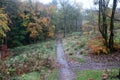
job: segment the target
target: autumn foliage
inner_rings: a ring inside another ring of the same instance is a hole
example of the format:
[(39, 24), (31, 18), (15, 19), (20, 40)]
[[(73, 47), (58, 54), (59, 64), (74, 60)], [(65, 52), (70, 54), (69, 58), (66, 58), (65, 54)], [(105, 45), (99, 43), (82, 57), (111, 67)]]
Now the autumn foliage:
[(8, 26), (8, 15), (4, 13), (4, 9), (2, 8), (0, 8), (0, 37), (6, 37), (6, 31), (7, 33), (10, 29)]
[(101, 36), (97, 36), (99, 37), (96, 37), (90, 40), (87, 45), (90, 50), (89, 53), (100, 54), (102, 53), (107, 54), (108, 52), (107, 48), (106, 47), (103, 42), (104, 42), (102, 37)]
[[(23, 26), (27, 28), (26, 29), (27, 33), (31, 34), (29, 35), (31, 39), (32, 38), (35, 39), (36, 38), (40, 35), (41, 35), (45, 38), (52, 37), (53, 39), (54, 35), (54, 32), (55, 28), (54, 30), (55, 26), (53, 29), (53, 25), (51, 23), (51, 18), (48, 16), (42, 16), (39, 12), (39, 11), (43, 10), (41, 9), (42, 10), (38, 10), (38, 15), (35, 10), (29, 11), (29, 10), (25, 12), (21, 12), (19, 15), (23, 20)], [(25, 13), (28, 12), (30, 13)], [(48, 14), (47, 12), (46, 14)]]

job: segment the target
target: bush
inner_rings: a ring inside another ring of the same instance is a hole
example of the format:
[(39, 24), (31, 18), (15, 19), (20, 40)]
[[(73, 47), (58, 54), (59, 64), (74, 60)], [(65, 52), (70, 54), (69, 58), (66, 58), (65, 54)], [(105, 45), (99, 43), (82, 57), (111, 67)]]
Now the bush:
[(100, 53), (107, 54), (108, 52), (108, 51), (107, 47), (104, 45), (103, 38), (100, 36), (93, 38), (88, 42), (87, 46), (89, 49), (90, 50), (89, 53), (96, 54), (102, 54)]

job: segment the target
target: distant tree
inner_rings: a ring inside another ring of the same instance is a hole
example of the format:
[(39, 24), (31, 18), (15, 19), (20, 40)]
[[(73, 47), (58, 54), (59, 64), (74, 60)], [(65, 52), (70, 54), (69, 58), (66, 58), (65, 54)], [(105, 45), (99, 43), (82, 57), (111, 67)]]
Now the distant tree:
[(58, 27), (62, 29), (64, 32), (64, 34), (69, 33), (75, 31), (80, 31), (80, 27), (82, 23), (82, 19), (81, 8), (78, 4), (72, 4), (67, 0), (62, 1), (64, 0), (60, 1), (61, 8), (58, 10), (59, 14), (59, 24), (58, 22), (59, 26)]

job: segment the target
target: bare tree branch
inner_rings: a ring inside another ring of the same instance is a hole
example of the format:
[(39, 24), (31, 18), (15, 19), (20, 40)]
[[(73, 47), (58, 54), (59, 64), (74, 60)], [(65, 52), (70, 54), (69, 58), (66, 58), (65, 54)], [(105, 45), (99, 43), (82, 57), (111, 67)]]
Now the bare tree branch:
[[(119, 23), (120, 19), (118, 19), (114, 18), (114, 21), (118, 21)], [(109, 15), (106, 15), (106, 17), (111, 18)]]

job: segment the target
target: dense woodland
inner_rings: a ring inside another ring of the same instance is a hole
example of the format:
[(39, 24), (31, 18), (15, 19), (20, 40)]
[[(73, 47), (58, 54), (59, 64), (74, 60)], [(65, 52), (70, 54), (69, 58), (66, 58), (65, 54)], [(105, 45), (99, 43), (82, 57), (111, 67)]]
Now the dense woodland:
[[(37, 1), (28, 0), (24, 1), (20, 0), (13, 1), (15, 0), (9, 1), (11, 0), (1, 0), (0, 5), (1, 25), (1, 30), (0, 34), (1, 36), (0, 45), (5, 44), (9, 47), (15, 47), (23, 45), (25, 45), (38, 42), (39, 41), (45, 40), (49, 38), (54, 38), (56, 33), (59, 31), (63, 31), (66, 36), (66, 33), (76, 32), (77, 31), (82, 32), (82, 24), (87, 18), (88, 23), (92, 24), (92, 25), (97, 27), (97, 23), (99, 27), (98, 28), (104, 40), (104, 45), (105, 43), (106, 47), (112, 51), (114, 46), (114, 27), (118, 27), (119, 26), (114, 26), (114, 23), (117, 22), (119, 23), (119, 19), (116, 19), (117, 16), (119, 16), (119, 9), (117, 9), (117, 13), (115, 13), (118, 1), (116, 0), (113, 3), (113, 7), (111, 8), (108, 7), (110, 0), (105, 0), (101, 1), (97, 0), (94, 0), (94, 4), (97, 5), (99, 5), (99, 14), (97, 9), (85, 10), (83, 12), (82, 6), (78, 3), (75, 2), (71, 3), (70, 1), (66, 0), (62, 0), (60, 1), (54, 0), (50, 3), (46, 5), (41, 3)], [(99, 19), (96, 23), (96, 21), (99, 17)]]
[(38, 42), (39, 41), (45, 40), (49, 38), (54, 38), (55, 35), (54, 34), (59, 30), (64, 30), (65, 35), (67, 33), (69, 33), (75, 31), (80, 30), (80, 26), (82, 23), (82, 15), (80, 10), (81, 7), (77, 4), (70, 4), (69, 2), (65, 1), (64, 0), (59, 3), (60, 6), (58, 8), (58, 4), (56, 0), (53, 0), (52, 3), (45, 5), (37, 1), (27, 0), (23, 1), (17, 0), (2, 0), (0, 1), (1, 25), (1, 34), (0, 32), (1, 38), (1, 44), (5, 43), (6, 44), (10, 47), (15, 47), (23, 45), (25, 45)]
[[(30, 75), (31, 76), (35, 76), (40, 74), (39, 78), (33, 78), (33, 80), (59, 80), (56, 77), (57, 70), (60, 66), (56, 58), (57, 54), (56, 49), (56, 44), (59, 44), (58, 41), (60, 39), (63, 46), (65, 54), (66, 60), (67, 58), (68, 63), (73, 61), (74, 64), (75, 62), (82, 63), (86, 63), (85, 60), (90, 61), (95, 60), (94, 62), (109, 63), (110, 62), (114, 63), (111, 65), (116, 68), (113, 70), (104, 70), (103, 72), (102, 80), (114, 80), (113, 77), (120, 79), (120, 70), (118, 71), (120, 67), (119, 60), (120, 62), (120, 0), (93, 0), (94, 7), (84, 9), (81, 3), (77, 3), (76, 0), (52, 0), (50, 3), (46, 4), (41, 3), (39, 0), (0, 0), (0, 80), (23, 80), (20, 75), (26, 76)], [(102, 74), (102, 70), (95, 73), (91, 71), (86, 71), (81, 73), (75, 71), (77, 77), (76, 80), (98, 80), (98, 76)], [(85, 75), (90, 74), (100, 74), (93, 76), (85, 76), (82, 78), (82, 73)], [(108, 75), (111, 71), (115, 76)], [(26, 74), (30, 72), (34, 72), (31, 74)], [(113, 66), (116, 62), (117, 66)], [(25, 78), (25, 80), (29, 80), (31, 79)], [(103, 62), (107, 59), (108, 62)], [(84, 57), (86, 58), (88, 55), (87, 59), (82, 58)], [(91, 57), (91, 60), (88, 58)], [(81, 59), (81, 55), (83, 56)], [(117, 80), (119, 79), (114, 79)]]

